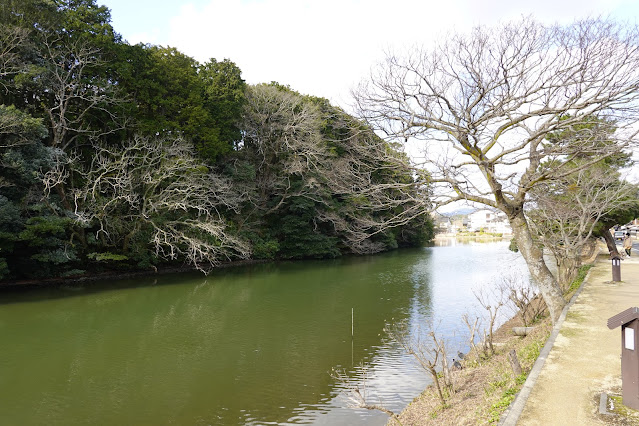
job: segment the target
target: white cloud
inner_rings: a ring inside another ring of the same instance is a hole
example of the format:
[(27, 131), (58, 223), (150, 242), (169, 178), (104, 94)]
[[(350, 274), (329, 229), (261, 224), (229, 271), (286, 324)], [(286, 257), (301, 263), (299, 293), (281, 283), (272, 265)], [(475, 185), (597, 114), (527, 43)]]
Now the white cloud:
[(160, 45), (164, 44), (159, 31), (155, 29), (150, 32), (137, 32), (129, 35), (125, 38), (129, 44), (134, 45), (139, 43), (148, 44), (155, 44)]
[(447, 20), (441, 18), (456, 13), (454, 2), (434, 9), (423, 3), (401, 0), (389, 7), (388, 2), (380, 0), (367, 1), (349, 0), (304, 1), (286, 0), (252, 1), (232, 1), (214, 0), (204, 7), (184, 6), (179, 16), (171, 20), (169, 42), (202, 62), (212, 57), (219, 59), (229, 58), (237, 63), (250, 83), (277, 81), (290, 85), (296, 90), (337, 100), (344, 98), (351, 86), (366, 75), (371, 65), (383, 57), (384, 48), (427, 40), (430, 35), (447, 27)]
[(146, 40), (135, 37), (136, 41), (166, 40), (161, 44), (169, 44), (202, 62), (212, 58), (233, 60), (242, 69), (244, 77), (249, 83), (277, 81), (304, 93), (327, 97), (342, 106), (349, 100), (349, 89), (366, 76), (371, 66), (383, 59), (385, 49), (425, 43), (448, 31), (462, 31), (480, 23), (489, 25), (530, 14), (545, 22), (566, 22), (578, 17), (612, 13), (615, 9), (627, 4), (627, 0), (543, 0), (520, 2), (512, 0), (460, 0), (436, 1), (397, 0), (391, 3), (386, 0), (211, 0), (207, 2), (199, 0), (197, 4), (191, 2), (181, 7), (179, 14), (171, 19), (167, 30)]
[(489, 25), (499, 22), (518, 18), (522, 16), (531, 15), (544, 22), (553, 23), (551, 22), (568, 23), (577, 18), (590, 17), (610, 14), (621, 4), (623, 0), (582, 0), (578, 1), (570, 0), (561, 1), (553, 0), (519, 1), (509, 0), (485, 0), (481, 1), (467, 1), (470, 15), (474, 24), (480, 23)]

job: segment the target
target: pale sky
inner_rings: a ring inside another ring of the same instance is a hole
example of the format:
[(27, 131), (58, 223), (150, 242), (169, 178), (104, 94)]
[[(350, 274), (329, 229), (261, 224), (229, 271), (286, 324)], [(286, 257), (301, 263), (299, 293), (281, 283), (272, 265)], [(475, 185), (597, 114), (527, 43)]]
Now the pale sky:
[(173, 47), (203, 63), (212, 57), (218, 60), (228, 58), (239, 66), (246, 81), (251, 84), (274, 81), (287, 85), (304, 94), (326, 97), (336, 104), (346, 107), (350, 102), (350, 89), (367, 76), (371, 66), (383, 59), (385, 50), (398, 49), (424, 44), (451, 31), (464, 31), (479, 23), (489, 25), (531, 14), (542, 22), (569, 22), (580, 17), (608, 15), (633, 22), (639, 21), (639, 0), (483, 0), (392, 0), (133, 0), (97, 0), (98, 4), (106, 5), (111, 10), (113, 28), (132, 44), (140, 42)]

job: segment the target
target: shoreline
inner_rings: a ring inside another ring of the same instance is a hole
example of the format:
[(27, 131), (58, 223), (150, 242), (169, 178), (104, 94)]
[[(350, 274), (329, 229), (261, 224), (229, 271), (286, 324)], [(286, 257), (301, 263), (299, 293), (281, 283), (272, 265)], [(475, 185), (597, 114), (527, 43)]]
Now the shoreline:
[(456, 234), (450, 233), (441, 233), (435, 235), (434, 239), (448, 239), (452, 238), (459, 239), (470, 239), (474, 238), (479, 239), (508, 239), (512, 238), (513, 234), (508, 234), (496, 235), (488, 233), (468, 233), (462, 234), (454, 233)]
[[(501, 424), (509, 414), (513, 416), (518, 413), (514, 407), (517, 402), (522, 403), (526, 398), (516, 398), (521, 394), (529, 393), (535, 382), (538, 372), (554, 340), (552, 335), (558, 333), (558, 327), (552, 324), (548, 315), (536, 324), (533, 332), (523, 337), (515, 336), (510, 329), (523, 325), (519, 311), (497, 328), (494, 333), (495, 354), (483, 361), (481, 365), (475, 362), (466, 368), (455, 372), (457, 392), (450, 396), (446, 407), (442, 407), (435, 393), (433, 384), (429, 385), (398, 414), (402, 424), (448, 424), (452, 425), (471, 424)], [(563, 296), (569, 300), (562, 315), (565, 316), (591, 275), (589, 270), (578, 286)], [(515, 377), (507, 357), (509, 349), (515, 349), (525, 376)], [(600, 250), (596, 250), (594, 255), (584, 261), (583, 265), (591, 265), (590, 270), (600, 261)], [(386, 426), (393, 426), (397, 423), (390, 417)], [(459, 393), (467, 395), (460, 398)], [(531, 349), (535, 356), (531, 357)]]
[[(515, 388), (518, 393), (521, 386), (518, 378), (514, 377), (507, 359), (507, 351), (515, 348), (522, 368), (529, 374), (537, 358), (531, 359), (529, 353), (542, 348), (548, 339), (552, 326), (548, 317), (536, 324), (533, 332), (523, 337), (515, 336), (510, 329), (523, 325), (518, 313), (510, 318), (494, 331), (494, 342), (496, 353), (479, 363), (473, 359), (476, 355), (470, 352), (466, 355), (462, 370), (452, 372), (457, 392), (447, 398), (447, 407), (442, 407), (432, 382), (403, 409), (398, 413), (399, 419), (404, 425), (455, 425), (498, 424), (504, 412), (508, 410), (512, 401), (510, 395)], [(398, 424), (393, 418), (389, 418), (385, 426), (394, 426)]]
[[(163, 266), (155, 269), (139, 270), (134, 269), (121, 271), (113, 270), (94, 273), (89, 273), (67, 277), (60, 277), (41, 279), (29, 279), (0, 281), (0, 291), (14, 289), (32, 289), (50, 286), (52, 287), (111, 279), (120, 280), (142, 277), (150, 277), (155, 276), (200, 271), (194, 266), (186, 265), (176, 266)], [(310, 258), (302, 259), (249, 259), (221, 262), (208, 272), (212, 272), (216, 270), (261, 264), (284, 262), (292, 262), (314, 260), (329, 260), (333, 258), (320, 259)], [(428, 247), (433, 245), (437, 236), (420, 246), (402, 247), (364, 255), (351, 253), (341, 254), (341, 258), (369, 256), (373, 256), (392, 252), (403, 249), (411, 249), (423, 247)], [(206, 275), (203, 271), (199, 272)]]
[[(141, 277), (149, 277), (162, 275), (166, 275), (199, 271), (196, 267), (184, 265), (182, 266), (170, 266), (146, 270), (110, 271), (88, 274), (72, 277), (61, 277), (42, 279), (35, 279), (4, 281), (0, 282), (0, 291), (4, 290), (25, 289), (33, 289), (45, 287), (56, 287), (68, 285), (112, 279), (117, 280), (122, 280)], [(237, 260), (239, 261), (226, 262), (222, 263), (214, 268), (215, 270), (266, 263), (271, 262), (271, 260)], [(200, 271), (204, 276), (204, 273)]]
[[(94, 273), (90, 273), (67, 277), (60, 277), (40, 279), (27, 279), (0, 281), (0, 291), (4, 290), (19, 289), (32, 289), (50, 286), (55, 287), (111, 279), (122, 280), (140, 277), (148, 277), (160, 275), (165, 275), (198, 271), (197, 267), (186, 265), (180, 266), (168, 266), (145, 270), (132, 270), (120, 271), (114, 270)], [(451, 234), (437, 234), (427, 244), (432, 244), (438, 239), (467, 239), (498, 240), (508, 239), (511, 235), (505, 235), (500, 237), (488, 234), (475, 235), (471, 234), (467, 235)], [(246, 260), (242, 260), (223, 262), (216, 266), (213, 270), (260, 264), (272, 262), (278, 262), (278, 260), (268, 259), (250, 259)], [(379, 254), (395, 250), (393, 250), (372, 254)], [(343, 255), (345, 256), (353, 256), (353, 254)], [(429, 246), (425, 243), (424, 247)]]

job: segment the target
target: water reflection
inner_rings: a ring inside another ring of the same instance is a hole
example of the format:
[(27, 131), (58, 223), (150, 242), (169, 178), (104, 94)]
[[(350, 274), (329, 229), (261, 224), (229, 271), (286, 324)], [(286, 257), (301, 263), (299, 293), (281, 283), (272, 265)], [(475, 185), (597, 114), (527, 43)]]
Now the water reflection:
[(458, 246), (462, 246), (470, 244), (492, 244), (501, 242), (505, 241), (500, 237), (496, 237), (484, 236), (480, 237), (476, 236), (459, 236), (457, 237), (450, 237), (436, 238), (432, 243), (433, 246), (437, 247)]
[[(367, 385), (376, 403), (380, 398), (387, 407), (399, 411), (426, 386), (428, 378), (382, 331), (386, 324), (408, 322), (415, 333), (424, 332), (428, 323), (453, 337), (453, 344), (462, 347), (460, 314), (473, 306), (471, 287), (487, 283), (505, 265), (522, 266), (519, 256), (507, 251), (507, 243), (467, 244), (393, 252), (380, 256), (322, 261), (261, 265), (220, 271), (206, 278), (196, 275), (167, 276), (147, 281), (136, 281), (92, 285), (84, 291), (54, 290), (6, 295), (0, 308), (0, 335), (4, 348), (0, 363), (0, 417), (10, 424), (86, 424), (281, 424), (290, 423), (335, 424), (385, 424), (386, 414), (348, 409), (339, 385), (327, 374), (333, 367), (344, 367), (355, 380), (363, 380), (358, 364), (370, 364)], [(354, 336), (351, 340), (351, 309), (354, 313)]]

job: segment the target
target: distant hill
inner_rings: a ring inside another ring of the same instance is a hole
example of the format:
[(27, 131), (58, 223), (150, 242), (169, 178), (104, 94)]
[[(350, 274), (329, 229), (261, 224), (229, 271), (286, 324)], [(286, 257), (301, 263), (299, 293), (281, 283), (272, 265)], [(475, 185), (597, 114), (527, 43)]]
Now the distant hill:
[(441, 212), (440, 214), (445, 217), (450, 217), (458, 215), (468, 215), (476, 211), (477, 209), (470, 207), (465, 207), (467, 208), (462, 208), (449, 212)]

